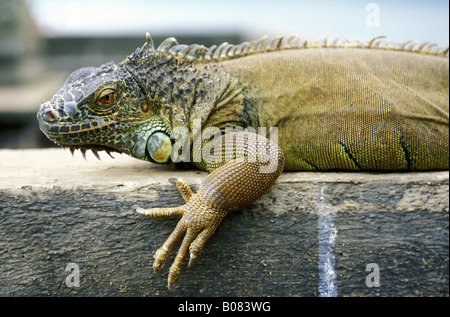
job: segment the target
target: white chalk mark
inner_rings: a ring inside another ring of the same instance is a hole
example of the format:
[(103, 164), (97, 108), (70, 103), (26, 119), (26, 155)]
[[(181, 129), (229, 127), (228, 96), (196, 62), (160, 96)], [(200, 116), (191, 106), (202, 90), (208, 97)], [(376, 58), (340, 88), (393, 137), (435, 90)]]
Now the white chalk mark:
[(319, 269), (319, 280), (318, 291), (320, 297), (336, 297), (338, 293), (337, 288), (337, 277), (334, 266), (335, 262), (335, 258), (333, 252), (337, 231), (333, 223), (333, 214), (325, 205), (323, 194), (323, 187), (321, 187), (318, 208), (318, 221)]

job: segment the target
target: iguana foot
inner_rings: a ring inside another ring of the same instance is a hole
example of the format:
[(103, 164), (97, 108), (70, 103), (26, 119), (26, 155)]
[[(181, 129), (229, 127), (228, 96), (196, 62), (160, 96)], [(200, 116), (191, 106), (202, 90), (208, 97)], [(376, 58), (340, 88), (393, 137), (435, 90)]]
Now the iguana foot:
[(182, 266), (189, 253), (190, 258), (189, 267), (202, 249), (206, 242), (216, 229), (228, 212), (222, 208), (215, 207), (212, 200), (206, 199), (199, 194), (193, 194), (188, 184), (179, 178), (171, 177), (169, 181), (175, 184), (186, 202), (186, 204), (178, 207), (168, 208), (157, 208), (147, 209), (137, 208), (137, 212), (153, 218), (161, 218), (182, 217), (175, 229), (164, 243), (156, 252), (154, 256), (153, 270), (159, 271), (177, 242), (182, 238), (182, 242), (174, 261), (169, 270), (168, 283), (169, 290), (174, 290), (174, 282), (180, 274)]

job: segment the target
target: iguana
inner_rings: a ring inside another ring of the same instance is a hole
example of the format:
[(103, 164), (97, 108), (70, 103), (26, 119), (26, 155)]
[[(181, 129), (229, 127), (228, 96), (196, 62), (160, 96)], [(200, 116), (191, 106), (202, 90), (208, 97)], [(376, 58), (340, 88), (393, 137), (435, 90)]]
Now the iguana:
[(178, 189), (187, 204), (175, 208), (137, 209), (139, 213), (152, 217), (181, 217), (174, 231), (155, 254), (154, 269), (159, 270), (178, 240), (183, 239), (168, 276), (168, 288), (172, 289), (187, 256), (193, 260), (227, 214), (252, 204), (270, 188), (282, 171), (394, 171), (447, 170), (449, 166), (449, 49), (427, 43), (420, 45), (414, 42), (399, 44), (387, 42), (379, 37), (367, 42), (350, 42), (342, 39), (310, 43), (297, 37), (266, 39), (234, 45), (226, 43), (208, 48), (201, 45), (180, 45), (175, 38), (168, 38), (156, 49), (148, 33), (146, 43), (118, 64), (111, 62), (98, 67), (83, 68), (73, 72), (53, 98), (41, 105), (37, 115), (41, 129), (50, 140), (71, 149), (92, 150), (96, 156), (99, 150), (124, 153), (139, 159), (161, 164), (188, 164), (210, 172), (195, 195), (182, 179), (174, 177), (169, 179)]

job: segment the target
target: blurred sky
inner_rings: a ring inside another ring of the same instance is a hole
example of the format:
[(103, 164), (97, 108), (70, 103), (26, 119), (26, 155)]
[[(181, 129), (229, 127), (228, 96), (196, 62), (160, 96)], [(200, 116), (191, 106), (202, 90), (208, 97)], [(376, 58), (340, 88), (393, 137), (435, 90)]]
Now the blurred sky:
[(326, 37), (330, 39), (341, 37), (351, 40), (368, 40), (375, 36), (386, 35), (391, 40), (399, 42), (414, 40), (421, 42), (429, 41), (444, 45), (449, 45), (449, 2), (445, 0), (391, 0), (375, 1), (351, 0), (339, 1), (321, 0), (311, 1), (277, 0), (273, 1), (263, 0), (231, 0), (221, 1), (189, 0), (155, 1), (149, 0), (26, 0), (30, 5), (32, 14), (42, 32), (49, 36), (67, 36), (90, 35), (110, 36), (117, 35), (144, 35), (147, 30), (152, 34), (168, 34), (173, 35), (191, 33), (209, 34), (214, 33), (242, 33), (248, 37), (256, 39), (263, 35), (299, 35), (307, 39), (322, 39)]

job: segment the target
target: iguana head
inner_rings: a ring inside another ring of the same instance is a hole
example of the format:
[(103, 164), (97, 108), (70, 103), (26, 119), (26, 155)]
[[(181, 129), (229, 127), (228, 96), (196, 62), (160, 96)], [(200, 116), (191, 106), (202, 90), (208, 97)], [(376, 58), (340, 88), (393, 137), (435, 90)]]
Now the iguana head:
[[(72, 73), (67, 79), (63, 87), (48, 101), (41, 105), (37, 115), (41, 129), (49, 139), (60, 145), (74, 149), (81, 149), (83, 153), (88, 149), (95, 151), (102, 150), (120, 152), (141, 159), (163, 164), (171, 161), (172, 142), (169, 136), (174, 131), (175, 140), (189, 140), (188, 136), (196, 119), (201, 120), (202, 127), (209, 116), (218, 97), (223, 95), (229, 84), (228, 75), (221, 74), (214, 63), (208, 65), (208, 61), (218, 59), (225, 42), (214, 51), (215, 46), (208, 49), (200, 45), (179, 45), (175, 38), (167, 38), (156, 50), (147, 32), (147, 42), (119, 64), (111, 62), (98, 67), (82, 68)], [(179, 133), (180, 127), (186, 132)]]
[(157, 94), (150, 90), (151, 85), (150, 81), (158, 81), (150, 75), (141, 73), (143, 69), (150, 69), (159, 63), (161, 68), (167, 67), (168, 62), (161, 64), (161, 53), (150, 50), (145, 45), (119, 64), (111, 62), (98, 67), (82, 68), (73, 72), (67, 79), (62, 88), (49, 100), (40, 106), (37, 116), (40, 128), (49, 139), (60, 145), (74, 149), (81, 149), (83, 153), (90, 148), (97, 155), (97, 151), (101, 150), (124, 153), (140, 159), (161, 163), (168, 163), (170, 159), (171, 141), (169, 137), (171, 130), (169, 122), (161, 116), (161, 107)]

